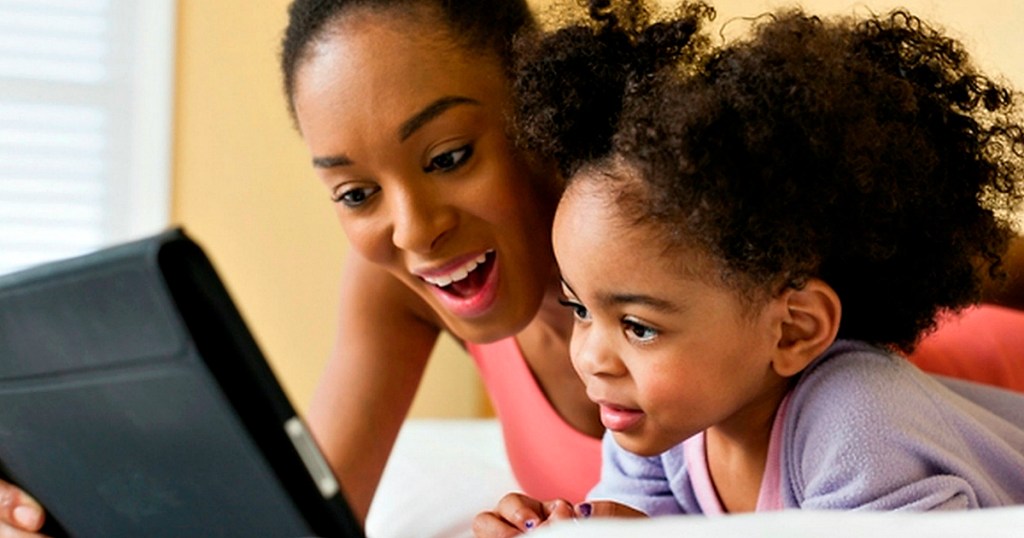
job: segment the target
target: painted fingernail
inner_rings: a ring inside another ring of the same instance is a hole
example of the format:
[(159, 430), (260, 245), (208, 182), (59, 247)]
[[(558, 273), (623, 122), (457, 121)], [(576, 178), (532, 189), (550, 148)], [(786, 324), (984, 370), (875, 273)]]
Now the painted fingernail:
[(578, 504), (577, 509), (578, 513), (584, 518), (589, 518), (592, 514), (592, 505), (588, 502)]
[(13, 512), (13, 516), (15, 520), (22, 528), (35, 530), (39, 526), (42, 515), (39, 510), (33, 507), (21, 505), (15, 508)]
[(526, 521), (525, 521), (524, 525), (528, 531), (532, 529), (536, 526), (536, 520), (531, 519)]

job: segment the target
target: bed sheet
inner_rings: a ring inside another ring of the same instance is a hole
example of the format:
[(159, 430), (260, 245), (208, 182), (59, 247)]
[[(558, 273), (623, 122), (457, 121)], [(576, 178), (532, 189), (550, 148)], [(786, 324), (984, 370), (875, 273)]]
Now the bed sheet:
[(367, 517), (366, 530), (368, 538), (459, 538), (472, 536), (471, 523), (476, 513), (493, 508), (502, 495), (519, 488), (508, 463), (499, 423), (493, 419), (409, 419), (402, 427)]
[(616, 520), (608, 519), (565, 522), (532, 532), (529, 536), (537, 538), (607, 538), (676, 536), (690, 538), (868, 538), (892, 536), (903, 538), (1019, 538), (1024, 536), (1024, 506), (970, 511), (913, 513), (905, 512), (838, 512), (795, 510), (713, 517), (685, 516), (671, 516), (640, 520)]

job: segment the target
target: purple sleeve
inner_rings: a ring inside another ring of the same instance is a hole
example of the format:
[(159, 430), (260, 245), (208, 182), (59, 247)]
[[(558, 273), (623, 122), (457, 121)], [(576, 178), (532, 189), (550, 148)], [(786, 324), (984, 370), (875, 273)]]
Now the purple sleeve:
[(610, 432), (606, 432), (602, 441), (602, 467), (600, 480), (587, 497), (592, 500), (612, 500), (641, 511), (650, 516), (679, 514), (683, 512), (673, 494), (662, 461), (659, 457), (641, 457), (627, 451), (618, 446)]
[[(1018, 503), (1024, 483), (1019, 469), (1024, 468), (1024, 430), (951, 391), (901, 358), (854, 346), (838, 347), (834, 356), (810, 369), (795, 389), (786, 420), (783, 497), (787, 506), (813, 509), (922, 510), (964, 509)], [(1018, 408), (1024, 410), (1023, 397)]]

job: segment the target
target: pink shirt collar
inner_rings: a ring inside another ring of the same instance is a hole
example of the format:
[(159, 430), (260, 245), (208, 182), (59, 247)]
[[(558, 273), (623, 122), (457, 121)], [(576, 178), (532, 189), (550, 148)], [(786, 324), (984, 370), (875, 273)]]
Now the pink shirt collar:
[[(789, 399), (788, 393), (781, 403), (773, 420), (764, 474), (762, 479), (756, 508), (756, 512), (782, 510), (783, 506), (781, 496), (781, 461), (782, 427)], [(711, 515), (720, 515), (725, 513), (710, 475), (707, 463), (705, 438), (704, 431), (686, 440), (683, 444), (688, 473), (698, 502), (704, 514)]]

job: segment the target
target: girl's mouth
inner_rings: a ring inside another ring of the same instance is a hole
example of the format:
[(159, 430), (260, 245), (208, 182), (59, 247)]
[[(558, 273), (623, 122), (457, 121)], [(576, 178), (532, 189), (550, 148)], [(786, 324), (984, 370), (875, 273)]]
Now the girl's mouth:
[(624, 408), (605, 404), (600, 404), (600, 416), (602, 424), (611, 431), (619, 432), (627, 430), (637, 425), (645, 416), (641, 410)]

